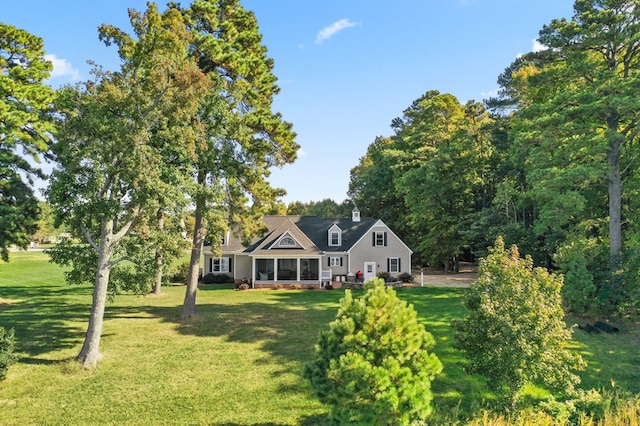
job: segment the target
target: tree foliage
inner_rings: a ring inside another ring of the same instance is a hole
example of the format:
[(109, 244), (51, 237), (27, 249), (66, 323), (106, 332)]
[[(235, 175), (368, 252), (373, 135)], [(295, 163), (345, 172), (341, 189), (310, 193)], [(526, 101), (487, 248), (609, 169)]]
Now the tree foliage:
[[(196, 0), (188, 8), (180, 9), (178, 5), (171, 5), (183, 15), (192, 38), (189, 46), (190, 54), (211, 83), (200, 105), (198, 117), (208, 125), (201, 129), (195, 149), (194, 170), (196, 181), (189, 193), (195, 204), (195, 217), (189, 277), (181, 316), (185, 318), (195, 315), (197, 285), (202, 247), (206, 236), (211, 241), (219, 241), (229, 228), (239, 223), (245, 240), (262, 229), (262, 216), (273, 209), (276, 199), (285, 191), (270, 186), (267, 179), (272, 168), (294, 161), (298, 147), (295, 142), (291, 124), (285, 121), (280, 114), (272, 111), (272, 99), (279, 91), (273, 71), (273, 60), (267, 57), (267, 50), (262, 44), (257, 21), (253, 13), (244, 9), (238, 0)], [(215, 252), (221, 249), (217, 243), (212, 248)]]
[(572, 335), (564, 322), (564, 313), (562, 308), (561, 291), (563, 282), (561, 277), (550, 273), (544, 268), (534, 267), (531, 257), (521, 258), (515, 244), (509, 251), (500, 236), (487, 257), (481, 260), (478, 280), (474, 282), (465, 298), (465, 305), (469, 312), (462, 321), (454, 322), (456, 347), (464, 352), (468, 360), (465, 368), (468, 372), (485, 376), (490, 386), (503, 394), (511, 405), (515, 404), (524, 386), (529, 383), (546, 386), (556, 391), (571, 394), (580, 378), (572, 371), (582, 368), (584, 364), (580, 356), (567, 348)]
[(44, 44), (42, 39), (16, 27), (0, 23), (0, 256), (4, 261), (8, 260), (7, 247), (12, 244), (25, 248), (29, 241), (29, 236), (35, 232), (38, 212), (37, 200), (33, 193), (33, 178), (42, 176), (41, 172), (30, 163), (27, 158), (39, 163), (41, 153), (47, 150), (50, 132), (52, 128), (46, 114), (53, 97), (53, 89), (43, 84), (52, 69), (52, 64), (44, 58)]
[[(548, 48), (525, 54), (515, 59), (498, 78), (499, 96), (485, 100), (485, 108), (473, 102), (461, 105), (455, 97), (432, 90), (415, 100), (392, 124), (394, 134), (386, 138), (377, 137), (351, 172), (350, 195), (363, 212), (382, 218), (409, 243), (423, 263), (446, 267), (457, 259), (474, 260), (486, 254), (486, 249), (498, 235), (526, 250), (539, 265), (558, 270), (568, 277), (564, 293), (570, 309), (629, 312), (639, 312), (635, 296), (640, 290), (635, 274), (640, 230), (638, 212), (640, 194), (638, 138), (640, 47), (640, 8), (636, 0), (576, 0), (572, 19), (555, 19), (541, 29), (539, 42)], [(575, 250), (579, 247), (588, 248), (584, 254)]]
[(397, 297), (394, 290), (385, 288), (383, 280), (377, 278), (365, 284), (367, 291), (361, 298), (354, 299), (351, 292), (347, 290), (334, 320), (326, 331), (321, 331), (316, 350), (316, 359), (305, 367), (305, 377), (309, 379), (318, 397), (333, 408), (333, 420), (339, 424), (412, 424), (426, 419), (432, 410), (431, 403), (433, 396), (430, 388), (432, 380), (443, 368), (436, 355), (429, 352), (435, 341), (419, 322), (415, 310)]
[(200, 123), (195, 119), (201, 93), (206, 92), (209, 83), (188, 53), (190, 37), (181, 14), (173, 9), (160, 14), (151, 2), (146, 12), (129, 11), (135, 38), (115, 27), (103, 25), (98, 32), (106, 45), (116, 44), (122, 63), (120, 72), (106, 72), (97, 67), (94, 71), (97, 80), (61, 90), (57, 102), (60, 117), (52, 150), (58, 164), (53, 173), (47, 193), (49, 201), (54, 207), (59, 221), (64, 221), (74, 233), (85, 237), (86, 245), (61, 245), (52, 251), (53, 261), (72, 266), (66, 278), (76, 281), (91, 280), (94, 284), (94, 296), (88, 330), (79, 359), (85, 366), (93, 366), (100, 358), (99, 345), (106, 298), (109, 288), (114, 294), (126, 287), (149, 289), (155, 264), (153, 257), (158, 240), (152, 236), (157, 232), (157, 226), (147, 226), (160, 208), (179, 211), (184, 199), (184, 185), (189, 181), (192, 155)]

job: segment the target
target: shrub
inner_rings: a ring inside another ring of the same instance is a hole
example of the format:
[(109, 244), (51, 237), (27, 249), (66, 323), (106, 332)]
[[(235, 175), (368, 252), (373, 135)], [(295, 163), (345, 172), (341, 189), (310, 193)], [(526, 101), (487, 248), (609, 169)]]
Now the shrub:
[(13, 328), (7, 331), (0, 325), (0, 380), (5, 380), (9, 367), (17, 361), (17, 357), (14, 353), (15, 345), (15, 336)]
[(184, 262), (177, 266), (173, 272), (171, 276), (171, 282), (178, 283), (184, 283), (187, 281), (190, 269), (190, 262)]
[(201, 278), (200, 282), (203, 284), (218, 284), (229, 283), (233, 281), (233, 279), (227, 275), (225, 274), (220, 274), (208, 273)]
[(410, 283), (414, 281), (415, 277), (409, 273), (405, 273), (407, 272), (400, 274), (398, 277), (399, 280), (405, 283)]
[(509, 252), (505, 249), (503, 240), (499, 237), (487, 257), (481, 260), (478, 280), (473, 283), (464, 301), (470, 313), (461, 321), (453, 322), (456, 333), (456, 348), (465, 352), (469, 363), (465, 368), (468, 372), (480, 374), (488, 378), (490, 386), (508, 398), (509, 403), (512, 408), (525, 384), (543, 382), (551, 388), (571, 395), (580, 378), (571, 371), (585, 367), (582, 358), (567, 349), (567, 344), (571, 337), (571, 332), (565, 325), (561, 298), (562, 278), (554, 275), (542, 268), (534, 268), (531, 256), (521, 260), (516, 245)]
[(377, 277), (384, 280), (385, 281), (390, 281), (391, 277), (391, 275), (389, 272), (381, 271), (377, 273)]
[(365, 283), (366, 292), (361, 298), (353, 299), (351, 291), (347, 289), (334, 321), (330, 323), (329, 329), (320, 333), (315, 360), (306, 365), (304, 375), (310, 382), (320, 400), (332, 406), (332, 417), (335, 422), (341, 424), (406, 424), (418, 422), (427, 418), (432, 410), (431, 380), (443, 369), (439, 359), (429, 351), (435, 340), (419, 321), (414, 307), (399, 299), (393, 289), (385, 288), (383, 279), (375, 279)]

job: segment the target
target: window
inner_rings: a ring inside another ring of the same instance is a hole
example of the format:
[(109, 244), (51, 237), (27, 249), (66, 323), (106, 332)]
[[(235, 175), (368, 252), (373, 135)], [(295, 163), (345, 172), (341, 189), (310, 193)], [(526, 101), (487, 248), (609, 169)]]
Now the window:
[(301, 278), (304, 280), (315, 280), (319, 279), (319, 259), (300, 259), (301, 271)]
[(388, 272), (391, 273), (400, 273), (400, 259), (398, 258), (389, 258), (388, 261)]
[(290, 259), (277, 259), (277, 280), (298, 280), (297, 271), (297, 259)]
[(340, 246), (341, 244), (341, 230), (338, 226), (334, 224), (328, 231), (328, 245), (331, 246)]
[(386, 246), (387, 244), (387, 234), (386, 232), (376, 231), (377, 232), (373, 232), (373, 246)]
[(288, 246), (286, 247), (296, 246), (296, 243), (294, 239), (290, 237), (285, 237), (281, 239), (279, 243), (280, 246)]
[(268, 280), (274, 280), (274, 259), (256, 259), (255, 264), (255, 279), (263, 281)]
[(228, 257), (223, 257), (221, 258), (212, 258), (211, 261), (211, 272), (216, 273), (227, 273), (229, 272), (230, 260)]
[(342, 258), (340, 257), (330, 257), (329, 260), (329, 266), (342, 266)]
[(340, 244), (340, 233), (337, 231), (331, 231), (330, 236), (330, 241), (329, 245), (332, 246), (339, 246)]

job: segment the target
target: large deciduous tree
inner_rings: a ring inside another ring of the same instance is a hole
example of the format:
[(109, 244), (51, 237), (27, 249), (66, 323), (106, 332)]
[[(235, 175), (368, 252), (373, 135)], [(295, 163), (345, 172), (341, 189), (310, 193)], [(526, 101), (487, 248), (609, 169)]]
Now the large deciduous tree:
[[(53, 151), (58, 164), (53, 173), (48, 191), (48, 199), (55, 208), (59, 219), (64, 220), (74, 232), (87, 238), (84, 246), (62, 246), (51, 254), (55, 261), (72, 266), (67, 276), (74, 281), (93, 281), (94, 287), (92, 308), (85, 340), (78, 359), (86, 367), (93, 366), (101, 357), (99, 345), (108, 290), (117, 291), (122, 283), (148, 284), (152, 276), (157, 239), (149, 238), (157, 226), (145, 226), (154, 223), (159, 208), (165, 208), (169, 200), (182, 200), (183, 183), (188, 181), (195, 140), (201, 124), (195, 119), (201, 94), (206, 92), (209, 83), (188, 52), (191, 37), (179, 12), (172, 8), (161, 14), (151, 2), (144, 14), (130, 9), (129, 14), (135, 37), (115, 27), (104, 25), (99, 28), (100, 37), (107, 45), (116, 44), (122, 63), (118, 72), (105, 72), (98, 68), (94, 70), (97, 80), (61, 90), (57, 105), (60, 115)], [(138, 266), (120, 267), (124, 261), (133, 261)]]
[(274, 202), (283, 192), (270, 186), (267, 180), (271, 167), (283, 165), (294, 160), (299, 145), (295, 144), (291, 125), (283, 120), (281, 114), (272, 112), (272, 99), (279, 91), (273, 71), (273, 60), (267, 57), (254, 13), (244, 9), (238, 0), (195, 0), (189, 8), (181, 10), (186, 19), (193, 38), (190, 49), (202, 72), (206, 74), (211, 83), (198, 115), (209, 124), (200, 135), (196, 149), (196, 184), (191, 194), (195, 207), (195, 224), (188, 282), (181, 317), (186, 318), (196, 315), (196, 297), (202, 247), (206, 236), (211, 241), (213, 252), (219, 252), (221, 239), (228, 227), (240, 223), (244, 235), (248, 236), (262, 229), (262, 215), (271, 210)]
[(32, 189), (34, 177), (42, 175), (38, 169), (34, 168), (27, 158), (39, 161), (39, 154), (47, 150), (52, 123), (43, 116), (53, 98), (53, 90), (42, 83), (49, 75), (53, 65), (44, 58), (44, 45), (42, 39), (25, 31), (12, 26), (0, 23), (0, 256), (4, 261), (8, 260), (7, 247), (12, 244), (24, 247), (28, 244), (30, 235), (35, 231), (38, 211), (37, 201)]

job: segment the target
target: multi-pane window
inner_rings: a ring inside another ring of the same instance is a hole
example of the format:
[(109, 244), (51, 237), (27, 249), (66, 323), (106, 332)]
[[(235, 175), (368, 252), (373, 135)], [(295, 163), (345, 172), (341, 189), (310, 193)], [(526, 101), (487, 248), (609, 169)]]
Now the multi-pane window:
[(330, 234), (330, 246), (339, 246), (340, 244), (340, 232), (338, 231), (331, 231)]
[(341, 258), (339, 257), (330, 257), (329, 267), (330, 266), (341, 266)]
[(374, 231), (374, 236), (373, 240), (374, 242), (374, 246), (385, 246), (386, 244), (386, 232), (376, 231), (375, 233)]
[(279, 245), (282, 246), (287, 246), (291, 247), (292, 246), (296, 246), (296, 243), (294, 239), (290, 237), (285, 237), (281, 239)]
[(222, 257), (220, 258), (212, 258), (211, 261), (211, 272), (218, 273), (228, 273), (229, 271), (229, 258), (227, 257)]
[(400, 271), (400, 259), (398, 258), (389, 258), (389, 268), (388, 272), (391, 273), (399, 273)]

